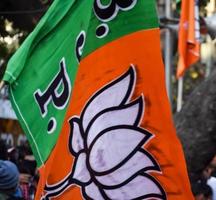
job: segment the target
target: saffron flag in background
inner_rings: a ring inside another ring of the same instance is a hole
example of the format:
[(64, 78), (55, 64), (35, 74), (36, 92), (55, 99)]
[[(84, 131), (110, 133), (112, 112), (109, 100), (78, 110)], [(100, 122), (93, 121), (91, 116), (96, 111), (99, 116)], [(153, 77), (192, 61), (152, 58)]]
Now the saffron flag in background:
[(190, 189), (183, 152), (175, 131), (164, 82), (164, 68), (161, 57), (160, 48), (160, 34), (154, 0), (110, 0), (81, 1), (77, 0), (56, 0), (34, 30), (9, 62), (4, 78), (9, 83), (11, 100), (17, 115), (29, 140), (38, 164), (40, 175), (36, 198), (45, 200), (52, 199), (77, 200), (86, 199), (102, 200), (111, 199), (123, 200), (142, 199), (153, 199), (188, 200), (193, 199)]
[(183, 76), (186, 69), (199, 60), (200, 56), (200, 34), (199, 17), (199, 13), (198, 0), (182, 0), (181, 3), (181, 12), (179, 28), (179, 38), (178, 43), (179, 59), (177, 69), (177, 78)]

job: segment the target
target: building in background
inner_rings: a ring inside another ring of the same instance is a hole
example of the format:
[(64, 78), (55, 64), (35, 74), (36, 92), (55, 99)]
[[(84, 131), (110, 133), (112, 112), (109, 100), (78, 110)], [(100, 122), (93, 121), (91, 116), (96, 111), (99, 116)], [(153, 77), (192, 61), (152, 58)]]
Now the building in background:
[(26, 141), (26, 137), (23, 132), (18, 122), (15, 114), (13, 110), (9, 99), (8, 98), (8, 93), (6, 88), (4, 87), (0, 92), (0, 139), (5, 141), (9, 146), (20, 145), (24, 142)]

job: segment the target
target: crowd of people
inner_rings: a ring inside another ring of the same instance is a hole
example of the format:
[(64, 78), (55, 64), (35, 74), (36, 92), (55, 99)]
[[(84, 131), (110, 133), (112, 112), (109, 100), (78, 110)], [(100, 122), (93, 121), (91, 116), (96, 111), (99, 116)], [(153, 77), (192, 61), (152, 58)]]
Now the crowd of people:
[(34, 198), (38, 180), (39, 176), (36, 166), (36, 162), (29, 146), (27, 142), (20, 146), (14, 147), (8, 146), (4, 141), (0, 140), (0, 200), (33, 200)]
[(212, 160), (206, 167), (207, 168), (203, 169), (201, 176), (200, 174), (200, 179), (196, 182), (192, 184), (192, 190), (195, 197), (195, 200), (216, 200), (216, 155)]
[[(38, 170), (37, 172), (36, 162), (33, 155), (31, 150), (27, 142), (26, 142), (21, 145), (16, 147), (12, 147), (8, 145), (2, 140), (0, 140), (0, 200), (33, 200), (35, 195), (37, 184), (39, 177)], [(203, 171), (202, 178), (192, 185), (192, 189), (195, 199), (196, 200), (216, 200), (216, 156), (211, 162)]]

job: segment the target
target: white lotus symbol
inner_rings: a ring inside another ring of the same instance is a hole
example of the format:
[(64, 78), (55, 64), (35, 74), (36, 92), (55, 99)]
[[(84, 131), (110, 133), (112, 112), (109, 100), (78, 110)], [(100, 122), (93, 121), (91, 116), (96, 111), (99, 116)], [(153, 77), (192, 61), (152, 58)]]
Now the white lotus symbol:
[(148, 142), (152, 136), (152, 134), (140, 127), (144, 110), (144, 100), (142, 96), (133, 101), (130, 101), (136, 81), (136, 76), (135, 69), (132, 65), (128, 71), (117, 79), (105, 86), (94, 94), (87, 103), (82, 112), (80, 118), (76, 117), (72, 117), (69, 121), (71, 126), (71, 132), (69, 142), (69, 148), (75, 159), (72, 170), (68, 176), (60, 182), (54, 185), (47, 185), (45, 189), (47, 192), (44, 199), (48, 199), (54, 196), (59, 196), (65, 189), (74, 184), (79, 185), (82, 189), (84, 199), (103, 200), (113, 199), (112, 200), (166, 199), (165, 192), (158, 182), (149, 174), (149, 171), (161, 171), (154, 158), (143, 148), (146, 142)]

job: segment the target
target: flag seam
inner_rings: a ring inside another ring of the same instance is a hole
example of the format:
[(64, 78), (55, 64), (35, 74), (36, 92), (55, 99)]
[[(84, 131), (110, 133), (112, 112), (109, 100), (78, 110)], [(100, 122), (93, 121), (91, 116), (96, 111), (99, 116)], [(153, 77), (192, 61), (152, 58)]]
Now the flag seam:
[(14, 75), (8, 71), (4, 72), (7, 74), (15, 81), (16, 79)]

